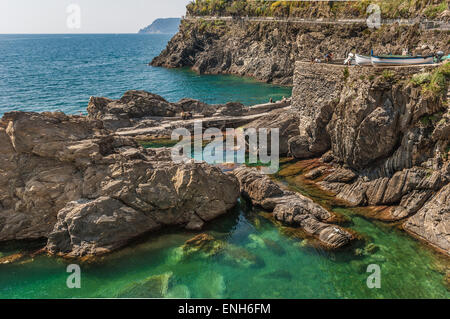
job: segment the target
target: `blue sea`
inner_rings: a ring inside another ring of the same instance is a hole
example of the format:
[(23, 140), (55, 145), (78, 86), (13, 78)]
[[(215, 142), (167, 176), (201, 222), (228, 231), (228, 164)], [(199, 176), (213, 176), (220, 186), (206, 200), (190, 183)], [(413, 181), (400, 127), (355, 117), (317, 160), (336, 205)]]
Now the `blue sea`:
[(207, 103), (225, 103), (231, 101), (239, 101), (247, 105), (267, 102), (270, 98), (277, 99), (291, 94), (291, 88), (269, 85), (250, 79), (227, 75), (199, 75), (187, 69), (169, 69), (152, 67), (147, 64), (162, 51), (170, 39), (170, 35), (106, 34), (90, 35), (0, 35), (0, 116), (6, 112), (15, 110), (30, 111), (43, 111), (60, 110), (72, 114), (85, 113), (90, 96), (103, 96), (111, 98), (120, 98), (124, 92), (134, 89), (143, 90), (158, 94), (173, 102), (185, 97), (199, 99)]

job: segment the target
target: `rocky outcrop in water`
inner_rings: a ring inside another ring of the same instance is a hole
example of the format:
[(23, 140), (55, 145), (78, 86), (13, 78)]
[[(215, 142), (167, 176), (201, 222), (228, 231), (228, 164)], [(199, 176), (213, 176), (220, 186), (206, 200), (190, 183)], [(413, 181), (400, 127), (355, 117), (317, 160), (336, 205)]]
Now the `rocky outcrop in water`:
[(344, 59), (350, 51), (368, 55), (372, 49), (378, 54), (402, 54), (402, 50), (406, 48), (412, 53), (425, 55), (440, 50), (446, 52), (450, 49), (446, 31), (423, 30), (416, 26), (383, 25), (380, 29), (371, 29), (364, 23), (344, 25), (338, 24), (247, 21), (238, 18), (233, 21), (211, 21), (199, 19), (182, 21), (179, 32), (175, 35), (161, 54), (152, 61), (151, 65), (172, 68), (189, 67), (202, 74), (224, 74), (228, 73), (244, 76), (251, 76), (263, 81), (291, 85), (293, 81), (295, 61), (300, 60), (310, 61), (311, 57), (323, 58), (327, 52), (333, 52), (336, 58)]
[(299, 227), (308, 234), (317, 238), (324, 246), (332, 248), (338, 248), (346, 245), (354, 239), (353, 235), (341, 227), (331, 224), (325, 223), (333, 217), (333, 215), (310, 199), (299, 194), (284, 190), (267, 176), (254, 169), (242, 167), (235, 170), (234, 173), (240, 182), (242, 195), (249, 198), (253, 204), (273, 212), (274, 217), (285, 224)]
[[(170, 103), (160, 96), (144, 91), (128, 91), (118, 100), (114, 100), (102, 97), (91, 97), (87, 109), (89, 118), (94, 119), (101, 120), (104, 124), (106, 128), (114, 130), (124, 127), (134, 126), (137, 122), (149, 117), (174, 117), (178, 116), (183, 112), (191, 112), (195, 114), (206, 116), (212, 116), (220, 108), (226, 107), (224, 106), (214, 106), (206, 104), (197, 100), (189, 99), (183, 99), (176, 103)], [(233, 103), (230, 108), (236, 107)]]
[(324, 166), (309, 174), (309, 178), (317, 181), (321, 187), (333, 192), (341, 199), (354, 206), (383, 206), (373, 217), (389, 221), (406, 220), (405, 229), (450, 254), (449, 219), (450, 211), (446, 204), (436, 205), (445, 199), (446, 188), (450, 180), (449, 170), (450, 118), (448, 104), (448, 64), (438, 67), (415, 67), (380, 69), (323, 65), (298, 62), (294, 81), (292, 115), (273, 112), (248, 126), (262, 127), (278, 121), (282, 116), (291, 118), (290, 123), (299, 126), (282, 134), (281, 141), (287, 141), (288, 153), (299, 159), (321, 157)]
[(188, 119), (183, 119), (183, 113), (193, 119), (211, 119), (211, 127), (223, 127), (226, 123), (228, 127), (240, 126), (249, 122), (245, 117), (250, 117), (276, 109), (286, 107), (290, 105), (290, 100), (286, 99), (282, 101), (246, 107), (242, 104), (237, 102), (229, 102), (225, 104), (210, 105), (197, 100), (185, 98), (175, 103), (168, 102), (161, 96), (144, 91), (127, 91), (118, 101), (103, 97), (91, 97), (87, 108), (88, 114), (88, 118), (101, 121), (106, 128), (115, 131), (126, 128), (131, 129), (138, 129), (161, 126), (163, 121), (174, 123), (167, 126), (166, 135), (170, 136), (173, 129), (177, 127), (182, 127), (187, 128), (194, 123)]
[(35, 113), (11, 112), (4, 115), (0, 123), (0, 241), (21, 239), (48, 238), (47, 250), (52, 253), (77, 257), (102, 254), (123, 246), (136, 237), (170, 225), (184, 227), (188, 229), (200, 229), (205, 223), (226, 212), (235, 205), (239, 192), (238, 181), (232, 176), (226, 175), (218, 169), (205, 164), (186, 163), (174, 165), (167, 150), (145, 150), (132, 139), (118, 136), (105, 129), (101, 121), (78, 116), (68, 116), (62, 113)]

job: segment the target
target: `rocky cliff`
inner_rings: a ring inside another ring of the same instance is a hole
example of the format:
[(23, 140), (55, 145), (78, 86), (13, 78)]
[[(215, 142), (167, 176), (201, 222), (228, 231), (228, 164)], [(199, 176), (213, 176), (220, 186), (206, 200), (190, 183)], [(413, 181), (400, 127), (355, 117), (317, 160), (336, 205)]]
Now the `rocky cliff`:
[(76, 257), (102, 254), (121, 247), (134, 238), (167, 226), (176, 226), (191, 229), (201, 229), (205, 222), (225, 213), (236, 204), (239, 193), (239, 184), (236, 178), (206, 164), (185, 163), (177, 165), (171, 161), (170, 152), (166, 149), (156, 151), (143, 149), (133, 139), (121, 137), (106, 129), (101, 121), (79, 116), (68, 116), (62, 113), (35, 113), (11, 112), (4, 115), (0, 122), (0, 241), (23, 239), (48, 238), (47, 250), (52, 253)]
[(341, 24), (250, 21), (235, 19), (231, 21), (197, 19), (182, 20), (179, 32), (172, 38), (163, 52), (150, 63), (154, 66), (161, 66), (170, 68), (189, 67), (202, 74), (217, 74), (228, 73), (244, 76), (250, 76), (263, 81), (291, 85), (293, 80), (295, 61), (300, 60), (310, 60), (312, 56), (321, 58), (330, 51), (338, 58), (345, 58), (350, 51), (368, 55), (372, 49), (378, 54), (401, 54), (403, 49), (407, 49), (414, 54), (427, 54), (440, 50), (449, 52), (448, 31), (424, 30), (417, 26), (384, 25), (379, 29), (371, 29), (365, 24)]
[(450, 167), (450, 113), (448, 105), (448, 82), (450, 75), (450, 63), (437, 67), (400, 67), (383, 69), (324, 65), (298, 62), (295, 71), (293, 97), (293, 111), (280, 114), (275, 112), (249, 125), (264, 127), (271, 125), (290, 128), (283, 131), (282, 142), (286, 143), (287, 152), (299, 159), (321, 157), (325, 169), (312, 175), (322, 187), (335, 193), (340, 198), (355, 206), (367, 206), (380, 207), (372, 217), (390, 221), (403, 221), (404, 229), (428, 242), (445, 253), (450, 254), (450, 206), (449, 195)]

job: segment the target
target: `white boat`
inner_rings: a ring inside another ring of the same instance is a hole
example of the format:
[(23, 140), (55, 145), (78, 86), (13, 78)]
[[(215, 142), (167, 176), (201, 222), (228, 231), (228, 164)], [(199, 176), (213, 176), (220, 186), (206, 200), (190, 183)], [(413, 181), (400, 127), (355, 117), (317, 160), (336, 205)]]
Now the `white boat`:
[(433, 56), (371, 56), (371, 61), (372, 65), (376, 67), (381, 66), (393, 66), (410, 65), (433, 64), (434, 60)]
[(372, 65), (372, 61), (370, 56), (367, 56), (356, 54), (355, 60), (357, 65)]

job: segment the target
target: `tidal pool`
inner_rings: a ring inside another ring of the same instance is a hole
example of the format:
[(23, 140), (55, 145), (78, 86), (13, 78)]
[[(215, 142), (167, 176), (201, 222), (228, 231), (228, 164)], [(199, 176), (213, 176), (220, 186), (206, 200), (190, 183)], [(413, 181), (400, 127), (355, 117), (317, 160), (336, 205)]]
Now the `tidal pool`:
[[(279, 225), (269, 218), (269, 214), (250, 206), (243, 198), (233, 212), (212, 222), (202, 233), (210, 235), (222, 250), (218, 254), (199, 253), (186, 257), (181, 248), (186, 241), (199, 234), (173, 229), (147, 237), (122, 250), (91, 262), (81, 263), (81, 289), (69, 289), (66, 285), (68, 274), (66, 268), (70, 261), (42, 255), (15, 263), (0, 266), (0, 298), (34, 298), (117, 297), (128, 291), (127, 297), (144, 295), (151, 289), (155, 289), (170, 298), (402, 298), (450, 298), (450, 293), (444, 282), (445, 273), (449, 268), (449, 260), (403, 232), (395, 226), (367, 219), (354, 211), (334, 205), (332, 198), (297, 179), (295, 174), (279, 178), (293, 189), (306, 194), (344, 216), (345, 226), (359, 233), (364, 239), (346, 249), (330, 252), (310, 244), (311, 240), (303, 237), (301, 232)], [(381, 289), (368, 289), (366, 282), (368, 275), (367, 268), (371, 263), (381, 266)], [(23, 249), (24, 243), (10, 243), (0, 246), (0, 254), (4, 256)], [(144, 286), (150, 277), (164, 274), (167, 280), (160, 285)]]

